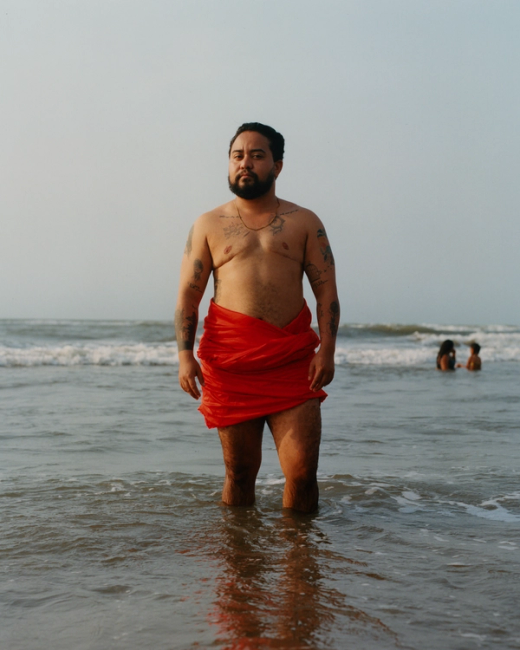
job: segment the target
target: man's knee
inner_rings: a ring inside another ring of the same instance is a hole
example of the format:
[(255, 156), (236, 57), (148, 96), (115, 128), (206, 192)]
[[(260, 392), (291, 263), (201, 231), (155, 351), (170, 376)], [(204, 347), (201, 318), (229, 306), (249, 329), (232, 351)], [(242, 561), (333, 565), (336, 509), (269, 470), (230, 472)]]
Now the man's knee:
[(255, 480), (259, 470), (260, 464), (258, 463), (226, 463), (225, 465), (227, 478), (237, 484), (246, 484), (251, 481)]
[(307, 486), (311, 486), (315, 484), (317, 479), (317, 463), (313, 462), (305, 462), (303, 463), (290, 464), (286, 469), (286, 479), (290, 481), (293, 485), (306, 489)]

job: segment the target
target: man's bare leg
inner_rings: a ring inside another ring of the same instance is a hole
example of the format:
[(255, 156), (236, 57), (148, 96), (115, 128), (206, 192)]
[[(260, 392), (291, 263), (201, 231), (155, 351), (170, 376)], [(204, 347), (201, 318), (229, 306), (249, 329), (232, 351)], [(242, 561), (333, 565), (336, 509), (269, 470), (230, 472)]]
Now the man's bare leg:
[(255, 503), (255, 481), (260, 467), (262, 455), (262, 435), (265, 422), (265, 417), (218, 429), (222, 447), (226, 473), (222, 496), (222, 501), (228, 505), (235, 506), (249, 506)]
[(321, 434), (321, 415), (319, 399), (312, 399), (296, 407), (268, 416), (267, 421), (276, 445), (280, 462), (286, 481), (283, 498), (283, 506), (289, 508), (303, 512), (312, 512), (317, 509), (319, 492), (316, 478), (318, 463)]

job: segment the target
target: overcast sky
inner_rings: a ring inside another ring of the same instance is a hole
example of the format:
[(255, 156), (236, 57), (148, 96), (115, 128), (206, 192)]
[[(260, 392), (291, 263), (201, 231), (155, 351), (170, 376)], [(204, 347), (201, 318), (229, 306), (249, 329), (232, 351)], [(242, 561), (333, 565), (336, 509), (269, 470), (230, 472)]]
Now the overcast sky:
[(277, 195), (314, 210), (324, 221), (335, 252), (343, 322), (520, 324), (520, 3), (516, 0), (337, 0), (0, 0), (0, 318), (45, 318), (172, 319), (180, 262), (189, 226), (198, 215), (232, 198), (227, 187), (227, 147), (236, 127), (246, 121), (262, 121), (282, 132), (286, 139), (285, 165), (277, 184)]

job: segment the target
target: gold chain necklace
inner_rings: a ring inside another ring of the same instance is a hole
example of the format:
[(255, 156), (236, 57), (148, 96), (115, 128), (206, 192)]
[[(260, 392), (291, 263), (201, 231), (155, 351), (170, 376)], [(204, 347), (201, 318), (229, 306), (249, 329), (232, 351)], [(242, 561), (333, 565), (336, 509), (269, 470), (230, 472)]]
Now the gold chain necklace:
[[(253, 231), (259, 231), (266, 228), (272, 224), (279, 215), (278, 215), (276, 211), (275, 214), (271, 220), (265, 225), (259, 228), (252, 228), (247, 225), (242, 218), (239, 211), (238, 206), (235, 200), (235, 205), (237, 212), (239, 218), (242, 223), (246, 229)], [(276, 210), (278, 210), (280, 206), (280, 203), (278, 198), (277, 201), (277, 206)]]

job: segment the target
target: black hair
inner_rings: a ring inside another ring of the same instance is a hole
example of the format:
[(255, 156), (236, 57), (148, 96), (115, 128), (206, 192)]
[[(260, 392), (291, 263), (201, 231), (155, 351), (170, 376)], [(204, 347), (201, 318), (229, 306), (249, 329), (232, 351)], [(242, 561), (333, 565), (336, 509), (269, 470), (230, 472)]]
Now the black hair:
[(448, 339), (441, 344), (440, 349), (437, 356), (436, 365), (438, 369), (441, 369), (441, 360), (444, 355), (448, 355), (454, 348), (454, 344), (453, 341)]
[(283, 160), (284, 152), (284, 147), (285, 141), (283, 136), (270, 126), (255, 122), (243, 123), (237, 130), (230, 143), (228, 155), (230, 155), (232, 146), (237, 137), (242, 133), (248, 131), (257, 132), (267, 138), (274, 162), (281, 160)]
[(448, 339), (449, 340), (446, 340), (441, 344), (438, 356), (439, 359), (443, 356), (450, 353), (454, 348), (454, 344), (453, 341)]
[(481, 346), (477, 343), (472, 343), (470, 344), (470, 348), (473, 352), (473, 353), (478, 355), (481, 349)]

